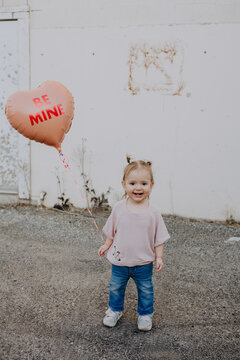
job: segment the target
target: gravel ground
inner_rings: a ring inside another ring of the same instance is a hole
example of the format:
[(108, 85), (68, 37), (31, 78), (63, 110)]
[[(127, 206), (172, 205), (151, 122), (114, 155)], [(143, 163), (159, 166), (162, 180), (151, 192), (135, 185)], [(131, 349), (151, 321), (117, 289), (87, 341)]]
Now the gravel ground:
[[(232, 237), (240, 237), (240, 227), (220, 224), (194, 221), (173, 216), (164, 216), (171, 238), (165, 246), (165, 267), (163, 271), (154, 275), (155, 297), (155, 312), (152, 331), (147, 333), (138, 331), (136, 323), (137, 317), (136, 313), (137, 297), (134, 283), (130, 281), (126, 293), (126, 306), (124, 314), (115, 328), (109, 329), (102, 325), (102, 318), (107, 307), (110, 272), (110, 266), (106, 259), (102, 259), (97, 256), (97, 249), (101, 244), (101, 240), (93, 225), (92, 220), (85, 214), (72, 214), (28, 206), (0, 208), (1, 313), (0, 336), (0, 360), (23, 360), (122, 360), (163, 359), (170, 360), (187, 359), (192, 360), (208, 359), (225, 360), (240, 359), (239, 272), (240, 256), (239, 251), (240, 242), (225, 242)], [(98, 213), (95, 219), (101, 228), (105, 222), (108, 214)]]

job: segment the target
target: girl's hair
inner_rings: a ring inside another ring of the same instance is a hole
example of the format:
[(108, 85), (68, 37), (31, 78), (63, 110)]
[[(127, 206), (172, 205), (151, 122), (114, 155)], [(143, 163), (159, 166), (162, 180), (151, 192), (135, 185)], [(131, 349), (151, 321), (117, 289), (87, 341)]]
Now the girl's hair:
[(142, 167), (148, 170), (150, 174), (152, 184), (154, 182), (152, 169), (151, 165), (153, 164), (149, 161), (146, 162), (142, 160), (132, 161), (131, 162), (131, 158), (128, 154), (126, 158), (127, 159), (128, 165), (125, 167), (123, 176), (123, 180), (124, 182), (131, 171), (136, 169), (138, 168), (142, 168)]

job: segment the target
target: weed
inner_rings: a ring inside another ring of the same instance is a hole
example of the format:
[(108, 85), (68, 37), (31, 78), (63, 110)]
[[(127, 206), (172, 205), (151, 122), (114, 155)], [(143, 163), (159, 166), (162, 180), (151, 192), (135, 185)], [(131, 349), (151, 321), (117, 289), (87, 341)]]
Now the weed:
[(65, 195), (63, 192), (62, 195), (57, 199), (61, 200), (61, 204), (58, 203), (53, 206), (53, 208), (65, 211), (65, 210), (69, 210), (69, 208), (73, 205), (69, 202), (69, 198), (65, 199)]
[[(69, 209), (72, 205), (69, 200), (69, 198), (66, 198), (65, 195), (64, 191), (62, 189), (63, 185), (61, 179), (60, 181), (60, 176), (58, 172), (57, 173), (56, 175), (57, 179), (58, 187), (60, 196), (58, 196), (58, 200), (62, 201), (60, 202), (62, 203), (57, 202), (59, 203), (54, 204), (53, 208), (64, 211)], [(56, 170), (58, 170), (57, 168)]]
[(226, 219), (226, 224), (229, 225), (233, 225), (237, 224), (237, 222), (233, 217), (231, 214), (230, 217)]
[(108, 200), (106, 196), (110, 194), (111, 190), (111, 188), (110, 186), (106, 192), (107, 193), (100, 193), (102, 194), (98, 196), (97, 197), (96, 192), (93, 188), (89, 187), (89, 179), (86, 178), (86, 174), (84, 178), (86, 179), (84, 186), (87, 193), (90, 197), (90, 202), (91, 206), (93, 209), (100, 208), (109, 208)]
[(85, 192), (85, 196), (88, 208), (98, 209), (99, 208), (103, 209), (107, 209), (110, 207), (108, 203), (108, 199), (107, 197), (110, 193), (111, 192), (111, 188), (109, 187), (105, 193), (103, 191), (99, 196), (96, 192), (92, 184), (92, 181), (86, 172), (86, 159), (88, 159), (88, 163), (90, 163), (90, 155), (88, 151), (87, 153), (86, 143), (87, 139), (86, 138), (82, 138), (82, 142), (81, 147), (75, 150), (74, 155), (74, 159), (76, 163), (80, 170), (81, 175)]

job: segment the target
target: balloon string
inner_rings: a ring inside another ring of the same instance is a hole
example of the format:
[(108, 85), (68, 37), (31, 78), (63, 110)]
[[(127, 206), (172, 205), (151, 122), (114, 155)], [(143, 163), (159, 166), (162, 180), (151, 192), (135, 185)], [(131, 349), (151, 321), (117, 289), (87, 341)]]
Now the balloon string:
[(88, 206), (86, 198), (82, 195), (82, 192), (79, 184), (75, 178), (64, 155), (60, 151), (59, 155), (61, 160), (62, 160), (64, 167), (68, 169), (77, 188), (86, 206), (87, 210), (90, 215), (97, 230), (103, 242), (105, 243), (105, 241), (94, 218), (92, 213)]

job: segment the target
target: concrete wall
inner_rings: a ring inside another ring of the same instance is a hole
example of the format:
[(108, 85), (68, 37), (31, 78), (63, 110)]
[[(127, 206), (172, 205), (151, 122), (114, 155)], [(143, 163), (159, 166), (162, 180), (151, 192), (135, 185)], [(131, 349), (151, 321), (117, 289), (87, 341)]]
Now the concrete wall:
[(70, 0), (66, 1), (58, 0), (1, 0), (0, 4), (5, 7), (29, 5), (31, 11), (32, 25), (33, 28), (49, 28), (88, 27), (103, 26), (101, 27), (118, 26), (123, 26), (130, 27), (135, 26), (180, 24), (221, 23), (239, 23), (240, 17), (239, 9), (240, 5), (239, 0), (130, 0)]
[[(46, 80), (57, 80), (66, 85), (75, 97), (75, 116), (71, 130), (63, 142), (63, 152), (68, 159), (74, 175), (83, 189), (82, 165), (86, 175), (98, 195), (112, 188), (109, 198), (111, 204), (121, 197), (121, 178), (127, 152), (136, 159), (140, 158), (152, 160), (155, 177), (155, 185), (152, 196), (152, 202), (159, 206), (163, 213), (171, 213), (191, 217), (223, 220), (232, 217), (240, 221), (240, 173), (238, 165), (238, 154), (240, 149), (239, 134), (240, 127), (237, 95), (240, 89), (239, 63), (240, 57), (239, 33), (240, 29), (240, 1), (156, 1), (152, 0), (120, 1), (95, 0), (75, 1), (59, 1), (32, 0), (28, 1), (2, 1), (2, 6), (30, 5), (30, 80), (32, 89)], [(55, 149), (32, 142), (31, 147), (31, 200), (39, 202), (40, 193), (47, 192), (44, 202), (47, 206), (53, 206), (62, 192), (77, 206), (84, 205), (68, 171), (62, 166)]]

